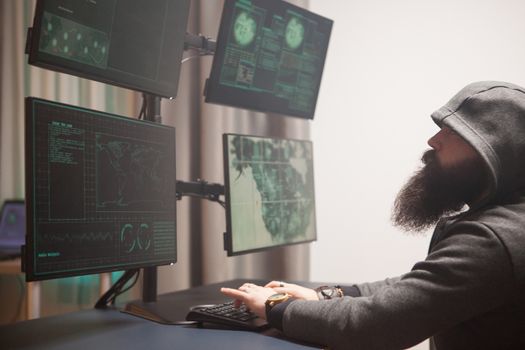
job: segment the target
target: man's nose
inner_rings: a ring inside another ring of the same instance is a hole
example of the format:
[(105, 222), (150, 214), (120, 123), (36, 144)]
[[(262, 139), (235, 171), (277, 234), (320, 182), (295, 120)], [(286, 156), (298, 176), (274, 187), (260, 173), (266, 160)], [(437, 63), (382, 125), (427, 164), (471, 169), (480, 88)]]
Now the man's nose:
[(437, 134), (428, 139), (427, 144), (432, 148), (437, 151), (440, 147), (440, 142), (438, 141)]
[(437, 151), (439, 151), (442, 145), (442, 134), (444, 133), (444, 129), (442, 129), (434, 135), (429, 139), (428, 138), (427, 144), (432, 148)]

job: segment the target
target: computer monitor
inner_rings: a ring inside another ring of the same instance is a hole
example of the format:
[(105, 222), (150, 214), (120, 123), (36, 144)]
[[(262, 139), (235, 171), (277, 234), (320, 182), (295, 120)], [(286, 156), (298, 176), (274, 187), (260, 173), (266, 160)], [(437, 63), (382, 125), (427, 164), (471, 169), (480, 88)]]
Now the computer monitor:
[(254, 252), (285, 245), (308, 242), (316, 240), (315, 200), (313, 165), (313, 150), (311, 141), (272, 138), (232, 134), (223, 135), (227, 229), (225, 236), (225, 248), (229, 256)]
[(87, 1), (55, 0), (38, 0), (36, 7), (33, 26), (29, 43), (29, 64), (160, 96), (172, 98), (177, 95), (180, 68), (189, 11), (190, 0), (109, 0)]
[(26, 101), (26, 186), (27, 230), (24, 265), (26, 279), (30, 281), (170, 264), (177, 261), (176, 230), (175, 131), (173, 127), (29, 97)]
[(266, 112), (270, 112), (304, 118), (313, 119), (333, 21), (281, 0), (225, 0), (211, 73), (206, 85), (204, 101)]
[(0, 259), (16, 257), (20, 256), (20, 250), (25, 240), (25, 230), (26, 226), (25, 213), (25, 205), (23, 200), (18, 200), (14, 199), (4, 201), (0, 214)]

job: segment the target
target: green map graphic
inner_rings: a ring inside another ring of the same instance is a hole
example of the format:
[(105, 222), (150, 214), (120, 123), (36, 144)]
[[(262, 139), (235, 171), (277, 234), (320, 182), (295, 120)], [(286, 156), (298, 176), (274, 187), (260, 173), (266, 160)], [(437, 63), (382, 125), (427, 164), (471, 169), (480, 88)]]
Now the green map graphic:
[(168, 182), (173, 180), (168, 178), (166, 152), (161, 149), (159, 145), (146, 143), (131, 139), (102, 134), (96, 134), (97, 168), (97, 209), (102, 210), (135, 211), (162, 211), (167, 204), (158, 199), (163, 198), (162, 193), (169, 187)]
[(230, 177), (233, 242), (234, 250), (246, 250), (271, 245), (277, 245), (307, 240), (315, 238), (314, 192), (312, 153), (311, 142), (266, 139), (236, 135), (231, 137), (229, 141), (230, 163)]

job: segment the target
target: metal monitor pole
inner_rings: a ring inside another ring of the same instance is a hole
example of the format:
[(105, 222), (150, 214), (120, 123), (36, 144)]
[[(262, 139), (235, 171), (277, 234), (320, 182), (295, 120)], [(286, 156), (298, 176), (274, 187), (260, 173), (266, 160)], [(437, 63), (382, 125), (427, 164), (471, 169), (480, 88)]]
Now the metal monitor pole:
[[(143, 302), (155, 302), (157, 299), (157, 267), (155, 266), (143, 268), (143, 291), (142, 296)], [(161, 123), (161, 116), (160, 112), (161, 108), (161, 98), (157, 96), (148, 94), (144, 94), (145, 104), (146, 102), (145, 120), (152, 121), (152, 122)]]
[[(176, 300), (164, 299), (160, 303), (157, 299), (157, 266), (143, 268), (143, 286), (142, 301), (131, 302), (126, 305), (123, 311), (131, 314), (158, 322), (168, 324), (193, 324), (197, 323), (193, 321), (183, 321), (185, 316), (179, 314), (187, 310), (179, 310)], [(189, 182), (177, 181), (177, 200), (180, 200), (184, 195), (198, 197), (217, 202), (224, 206), (224, 202), (219, 197), (224, 194), (224, 186), (217, 184), (210, 184), (204, 181), (200, 180), (196, 182)], [(215, 41), (202, 35), (195, 35), (190, 33), (186, 33), (184, 49), (187, 50), (191, 49), (196, 50), (199, 54), (190, 58), (213, 54), (215, 50)], [(125, 272), (124, 274), (96, 303), (95, 308), (107, 308), (110, 303), (115, 301), (125, 283), (137, 274), (137, 269), (132, 269)], [(162, 123), (161, 112), (161, 98), (155, 95), (144, 93), (143, 96), (145, 108), (144, 119), (151, 122)]]

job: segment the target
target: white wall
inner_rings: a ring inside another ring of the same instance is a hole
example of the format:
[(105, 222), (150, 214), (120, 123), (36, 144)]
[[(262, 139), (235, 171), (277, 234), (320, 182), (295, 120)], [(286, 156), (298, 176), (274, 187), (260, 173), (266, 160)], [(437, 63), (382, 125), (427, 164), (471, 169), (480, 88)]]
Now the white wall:
[(478, 80), (504, 80), (525, 86), (525, 2), (520, 0), (310, 0), (310, 10), (335, 20), (315, 118), (312, 125), (315, 154), (318, 242), (312, 244), (311, 279), (315, 281), (336, 281), (345, 283), (375, 280), (407, 272), (417, 260), (425, 258), (430, 234), (424, 237), (409, 236), (392, 227), (389, 220), (392, 202), (400, 187), (420, 163), (419, 158), (427, 147), (426, 140), (439, 129), (430, 120), (430, 113), (445, 103), (464, 85)]

